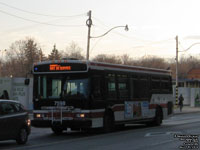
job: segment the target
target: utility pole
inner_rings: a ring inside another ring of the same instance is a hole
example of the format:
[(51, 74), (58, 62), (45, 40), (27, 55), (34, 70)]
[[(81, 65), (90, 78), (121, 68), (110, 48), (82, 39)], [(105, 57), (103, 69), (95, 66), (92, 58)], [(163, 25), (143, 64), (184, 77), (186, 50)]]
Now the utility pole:
[(176, 105), (178, 105), (178, 36), (176, 36)]
[(114, 29), (124, 27), (126, 32), (127, 31), (130, 29), (128, 29), (128, 25), (122, 26), (116, 26), (112, 28), (105, 33), (99, 36), (95, 36), (95, 37), (90, 36), (90, 34), (92, 23), (91, 14), (91, 12), (92, 14), (91, 9), (88, 13), (89, 18), (88, 19), (86, 22), (86, 24), (88, 27), (88, 32), (87, 45), (87, 49), (86, 60), (89, 60), (89, 55), (90, 43), (90, 39), (93, 38), (98, 38), (102, 37), (106, 35), (111, 31)]
[(92, 22), (91, 16), (91, 12), (92, 14), (91, 9), (88, 13), (89, 18), (88, 19), (86, 22), (86, 24), (88, 27), (88, 32), (87, 45), (87, 50), (86, 59), (89, 60), (89, 55), (90, 41), (90, 34)]

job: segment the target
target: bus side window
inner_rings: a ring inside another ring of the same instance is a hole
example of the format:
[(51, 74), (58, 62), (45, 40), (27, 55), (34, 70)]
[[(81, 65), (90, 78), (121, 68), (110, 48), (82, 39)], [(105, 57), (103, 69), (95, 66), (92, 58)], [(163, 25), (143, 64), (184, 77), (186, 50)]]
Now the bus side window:
[(154, 76), (152, 76), (151, 81), (151, 90), (155, 92), (153, 93), (158, 93), (156, 94), (160, 93), (161, 89), (161, 84), (160, 77)]
[(139, 96), (140, 90), (140, 80), (139, 76), (134, 75), (133, 78), (133, 82), (132, 80), (133, 84), (133, 97), (136, 98), (140, 98), (140, 94)]
[(109, 74), (106, 80), (107, 92), (107, 98), (111, 100), (116, 100), (117, 96), (116, 88), (116, 84), (115, 75), (113, 74)]
[(101, 76), (96, 76), (92, 77), (92, 85), (93, 95), (94, 99), (99, 100), (103, 99), (102, 98), (102, 93), (103, 89), (102, 84), (103, 84), (103, 80)]
[(126, 99), (126, 100), (130, 98), (129, 95), (129, 88), (128, 79), (127, 75), (120, 75), (116, 76), (118, 77), (118, 91), (119, 99), (122, 100)]

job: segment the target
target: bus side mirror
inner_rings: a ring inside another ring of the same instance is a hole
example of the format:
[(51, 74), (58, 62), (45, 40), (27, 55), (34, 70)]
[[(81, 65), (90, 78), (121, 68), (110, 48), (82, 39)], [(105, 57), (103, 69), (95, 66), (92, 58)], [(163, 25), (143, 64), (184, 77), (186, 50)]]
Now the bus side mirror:
[(30, 79), (25, 79), (24, 83), (25, 85), (29, 85)]

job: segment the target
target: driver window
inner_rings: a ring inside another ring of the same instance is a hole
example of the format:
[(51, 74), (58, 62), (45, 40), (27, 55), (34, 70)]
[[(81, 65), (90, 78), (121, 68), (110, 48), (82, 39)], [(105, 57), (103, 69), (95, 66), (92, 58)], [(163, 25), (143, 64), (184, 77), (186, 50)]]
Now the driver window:
[(87, 95), (87, 90), (88, 80), (84, 79), (80, 80), (68, 80), (65, 82), (64, 89), (64, 95), (67, 96), (84, 96), (86, 98), (88, 94)]

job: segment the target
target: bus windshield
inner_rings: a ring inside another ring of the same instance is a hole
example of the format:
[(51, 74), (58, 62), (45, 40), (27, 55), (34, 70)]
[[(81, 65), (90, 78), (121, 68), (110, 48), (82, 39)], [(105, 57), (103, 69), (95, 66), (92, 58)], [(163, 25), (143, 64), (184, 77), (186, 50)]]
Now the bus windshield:
[(64, 82), (63, 91), (63, 96), (66, 98), (72, 98), (79, 97), (86, 98), (87, 100), (88, 96), (88, 79), (76, 79), (72, 80), (67, 80)]
[(87, 78), (83, 79), (68, 79), (64, 80), (64, 78), (54, 76), (50, 76), (40, 75), (42, 76), (38, 76), (37, 87), (37, 92), (40, 99), (59, 99), (63, 97), (66, 98), (76, 98), (74, 97), (81, 98), (88, 98), (88, 80)]

